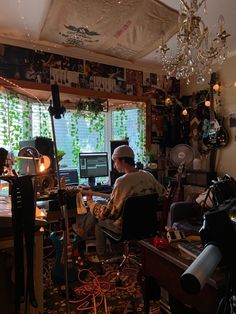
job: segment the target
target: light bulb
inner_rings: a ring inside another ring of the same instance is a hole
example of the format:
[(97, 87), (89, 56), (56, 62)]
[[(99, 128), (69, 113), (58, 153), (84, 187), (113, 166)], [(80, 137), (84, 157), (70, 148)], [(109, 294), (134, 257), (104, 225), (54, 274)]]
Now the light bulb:
[(216, 92), (219, 91), (220, 87), (218, 83), (217, 83), (213, 86), (213, 90)]
[(171, 99), (170, 98), (166, 98), (165, 101), (165, 105), (171, 105), (172, 103)]
[(211, 104), (209, 100), (206, 100), (205, 102), (205, 106), (208, 107), (210, 107), (210, 103)]
[(188, 114), (187, 108), (186, 110), (185, 108), (182, 112), (182, 115), (185, 116)]
[(39, 170), (41, 172), (43, 172), (45, 170), (45, 166), (44, 163), (40, 163)]

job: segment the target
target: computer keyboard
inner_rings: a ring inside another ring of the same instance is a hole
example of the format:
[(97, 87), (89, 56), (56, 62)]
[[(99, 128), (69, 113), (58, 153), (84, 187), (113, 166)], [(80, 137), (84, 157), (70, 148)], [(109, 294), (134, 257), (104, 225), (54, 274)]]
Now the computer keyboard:
[(112, 191), (112, 187), (109, 185), (98, 185), (91, 187), (92, 191), (97, 192), (105, 193), (109, 193), (109, 195)]

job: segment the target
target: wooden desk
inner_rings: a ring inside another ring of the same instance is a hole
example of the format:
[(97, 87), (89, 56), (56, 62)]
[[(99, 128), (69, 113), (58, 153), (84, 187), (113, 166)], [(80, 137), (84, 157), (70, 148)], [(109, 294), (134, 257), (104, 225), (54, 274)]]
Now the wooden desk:
[(220, 271), (216, 270), (213, 276), (208, 281), (199, 294), (192, 295), (185, 292), (182, 288), (180, 282), (180, 277), (191, 263), (191, 262), (178, 256), (177, 250), (170, 248), (166, 251), (157, 250), (150, 242), (144, 241), (140, 241), (143, 253), (142, 268), (142, 274), (144, 277), (144, 302), (145, 314), (149, 314), (149, 307), (148, 282), (148, 278), (152, 277), (156, 280), (158, 285), (168, 291), (169, 295), (173, 296), (177, 300), (184, 304), (187, 304), (195, 308), (199, 313), (206, 314), (214, 314), (216, 313), (219, 300), (223, 287), (224, 281), (224, 276)]

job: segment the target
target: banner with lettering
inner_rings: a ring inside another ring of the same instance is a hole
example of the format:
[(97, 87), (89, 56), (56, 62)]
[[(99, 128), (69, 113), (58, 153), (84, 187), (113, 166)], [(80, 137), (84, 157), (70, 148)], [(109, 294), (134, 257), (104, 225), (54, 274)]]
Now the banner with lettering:
[(52, 0), (52, 2), (41, 33), (40, 39), (60, 44), (82, 48), (99, 53), (127, 60), (136, 60), (155, 50), (160, 44), (162, 39), (166, 40), (173, 36), (177, 30), (178, 12), (160, 2), (152, 0), (131, 0), (127, 1), (109, 0), (91, 0), (87, 1), (81, 0)]

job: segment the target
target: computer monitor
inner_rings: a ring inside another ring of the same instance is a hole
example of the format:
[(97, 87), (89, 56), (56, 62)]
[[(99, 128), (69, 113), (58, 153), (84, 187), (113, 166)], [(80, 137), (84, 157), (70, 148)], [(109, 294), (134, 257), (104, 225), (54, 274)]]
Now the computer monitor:
[(108, 158), (108, 154), (105, 152), (96, 152), (92, 153), (80, 153), (79, 156), (79, 161), (80, 177), (83, 178), (88, 178), (90, 187), (95, 185), (96, 176), (97, 177), (105, 177), (109, 175)]
[(78, 174), (78, 173), (77, 169), (59, 169), (59, 176), (65, 178), (65, 185), (68, 186), (77, 186), (79, 185)]

